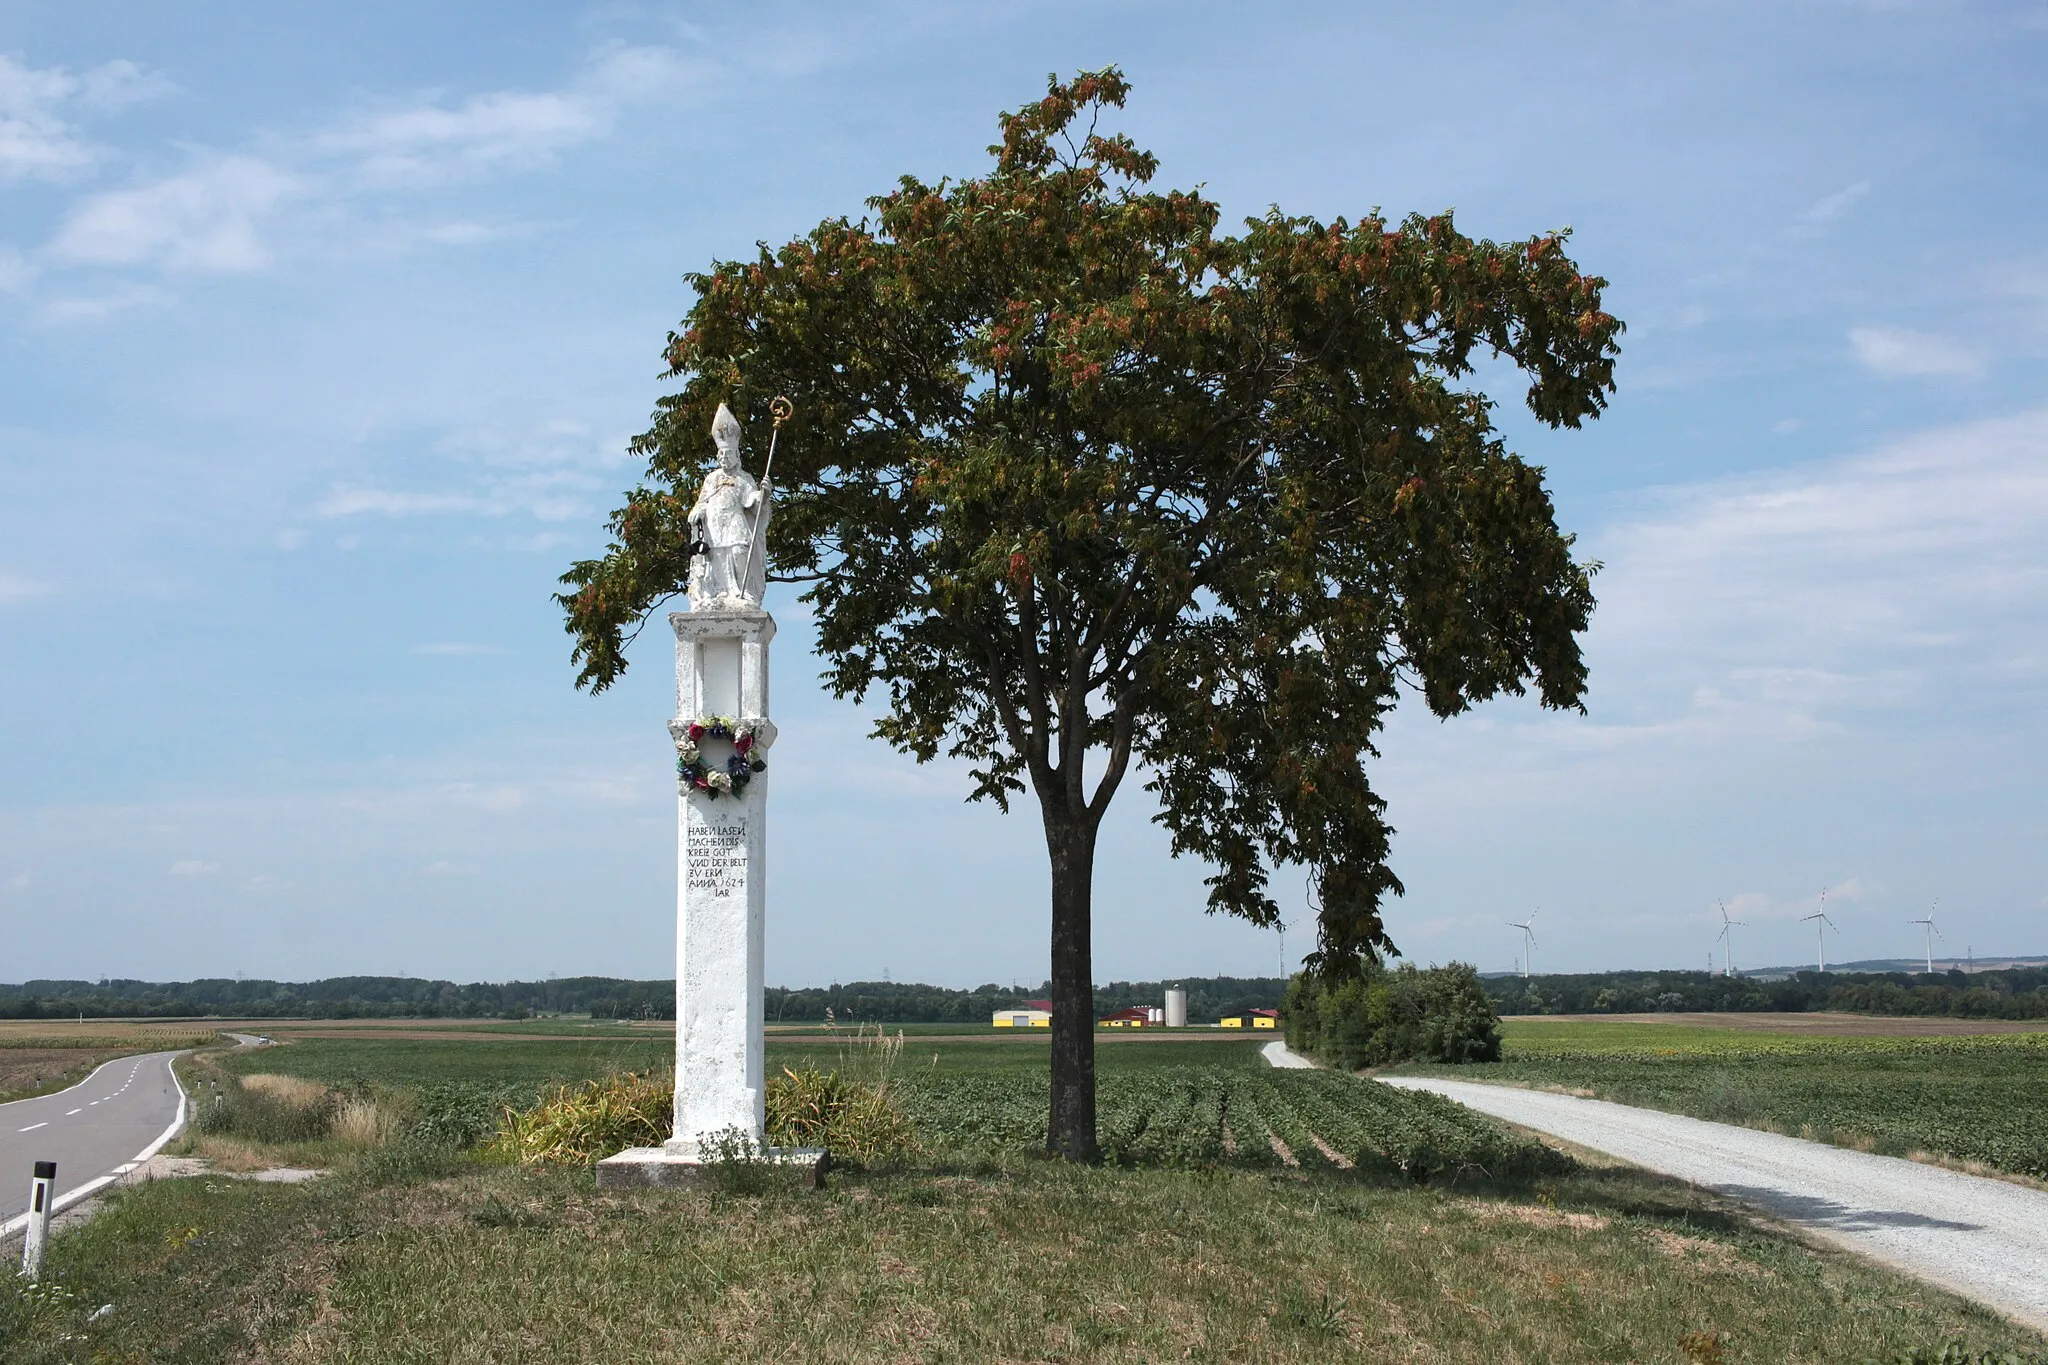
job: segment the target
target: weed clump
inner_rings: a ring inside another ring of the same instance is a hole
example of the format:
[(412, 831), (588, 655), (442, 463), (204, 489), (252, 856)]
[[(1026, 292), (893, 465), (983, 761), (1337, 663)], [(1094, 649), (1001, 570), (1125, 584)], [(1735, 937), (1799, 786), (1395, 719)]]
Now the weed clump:
[(505, 1106), (498, 1135), (483, 1148), (487, 1156), (522, 1165), (589, 1165), (631, 1147), (660, 1145), (670, 1134), (674, 1092), (672, 1077), (629, 1074), (556, 1087), (528, 1111)]
[(258, 1075), (243, 1078), (200, 1098), (193, 1127), (202, 1135), (273, 1144), (317, 1141), (328, 1136), (331, 1123), (339, 1107), (338, 1097), (325, 1086), (286, 1076)]
[[(673, 1076), (624, 1073), (544, 1092), (538, 1105), (523, 1110), (505, 1104), (498, 1133), (482, 1148), (486, 1157), (523, 1165), (590, 1165), (630, 1147), (661, 1145), (672, 1133)], [(840, 1161), (875, 1166), (918, 1150), (911, 1126), (897, 1105), (888, 1083), (806, 1066), (799, 1070), (787, 1068), (769, 1080), (764, 1098), (767, 1143), (774, 1147), (822, 1147)]]
[(776, 1146), (825, 1149), (838, 1161), (876, 1167), (909, 1155), (917, 1149), (911, 1125), (895, 1103), (887, 1085), (868, 1083), (810, 1066), (796, 1071), (784, 1066), (782, 1074), (770, 1080), (765, 1097), (769, 1141)]

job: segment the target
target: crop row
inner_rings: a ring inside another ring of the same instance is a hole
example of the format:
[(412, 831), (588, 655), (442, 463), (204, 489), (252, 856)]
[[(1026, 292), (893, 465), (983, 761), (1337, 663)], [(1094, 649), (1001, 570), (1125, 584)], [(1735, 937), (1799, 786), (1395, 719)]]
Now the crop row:
[[(1495, 1122), (1435, 1095), (1400, 1090), (1336, 1073), (1182, 1066), (1103, 1074), (1098, 1085), (1098, 1138), (1107, 1159), (1127, 1165), (1182, 1167), (1223, 1164), (1271, 1168), (1290, 1161), (1310, 1169), (1348, 1168), (1427, 1179), (1457, 1173), (1520, 1177), (1562, 1171), (1569, 1160), (1540, 1143), (1513, 1136)], [(1043, 1147), (1047, 1124), (1046, 1082), (1028, 1073), (969, 1073), (921, 1078), (899, 1091), (922, 1143), (941, 1153), (1018, 1152)]]

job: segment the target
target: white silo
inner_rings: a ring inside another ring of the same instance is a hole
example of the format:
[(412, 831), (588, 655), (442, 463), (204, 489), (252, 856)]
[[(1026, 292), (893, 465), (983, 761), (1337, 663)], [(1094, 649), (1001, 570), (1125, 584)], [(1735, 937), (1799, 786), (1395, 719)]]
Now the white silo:
[(1170, 988), (1165, 991), (1164, 1014), (1164, 1024), (1168, 1027), (1185, 1027), (1187, 1023), (1187, 991), (1182, 988)]

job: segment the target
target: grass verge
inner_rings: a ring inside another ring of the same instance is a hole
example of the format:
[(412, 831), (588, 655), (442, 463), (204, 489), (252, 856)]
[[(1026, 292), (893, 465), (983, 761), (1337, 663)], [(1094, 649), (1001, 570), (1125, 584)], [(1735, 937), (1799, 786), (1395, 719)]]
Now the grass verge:
[(1421, 1189), (1382, 1181), (1273, 1172), (1078, 1169), (1032, 1160), (993, 1170), (842, 1176), (825, 1192), (595, 1191), (586, 1172), (492, 1167), (402, 1146), (358, 1159), (334, 1180), (290, 1188), (198, 1177), (124, 1190), (101, 1217), (53, 1243), (48, 1287), (36, 1300), (0, 1284), (0, 1339), (9, 1362), (285, 1362), (1010, 1361), (1483, 1359), (1502, 1362), (1720, 1359), (1829, 1362), (1882, 1357), (1957, 1338), (1978, 1349), (2039, 1350), (2039, 1340), (1943, 1293), (1755, 1229), (1710, 1198), (1635, 1172), (1586, 1172), (1534, 1187), (1482, 1185)]

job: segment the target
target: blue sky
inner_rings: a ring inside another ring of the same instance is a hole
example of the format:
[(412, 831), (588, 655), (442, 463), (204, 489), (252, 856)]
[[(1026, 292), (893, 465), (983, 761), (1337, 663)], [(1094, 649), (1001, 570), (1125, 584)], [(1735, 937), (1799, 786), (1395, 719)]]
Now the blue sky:
[[(0, 976), (670, 974), (674, 867), (667, 640), (650, 630), (623, 685), (596, 700), (576, 692), (550, 590), (639, 472), (622, 450), (659, 395), (663, 335), (690, 303), (682, 272), (800, 232), (894, 182), (981, 169), (997, 111), (1036, 97), (1047, 74), (1119, 62), (1137, 87), (1122, 126), (1161, 156), (1163, 184), (1204, 186), (1234, 219), (1278, 205), (1319, 216), (1455, 208), (1466, 231), (1507, 238), (1565, 225), (1628, 327), (1612, 414), (1583, 433), (1533, 431), (1501, 374), (1504, 425), (1551, 474), (1563, 520), (1600, 561), (1588, 715), (1550, 716), (1511, 702), (1441, 725), (1415, 707), (1395, 720), (1377, 776), (1398, 829), (1392, 933), (1412, 957), (1508, 968), (1517, 946), (1503, 922), (1541, 905), (1539, 969), (1704, 965), (1724, 900), (1739, 917), (1737, 966), (1807, 959), (1807, 914), (1827, 887), (1836, 959), (1910, 953), (1936, 897), (1948, 951), (2048, 953), (2048, 538), (2048, 4), (1205, 5), (1177, 3), (978, 6), (38, 5), (0, 19)], [(1046, 969), (1045, 855), (1034, 815), (963, 806), (960, 774), (895, 758), (817, 686), (799, 603), (770, 593), (780, 622), (768, 979), (1040, 980)], [(1099, 978), (1274, 971), (1277, 936), (1202, 915), (1201, 866), (1170, 862), (1138, 789), (1125, 788), (1098, 869)]]

